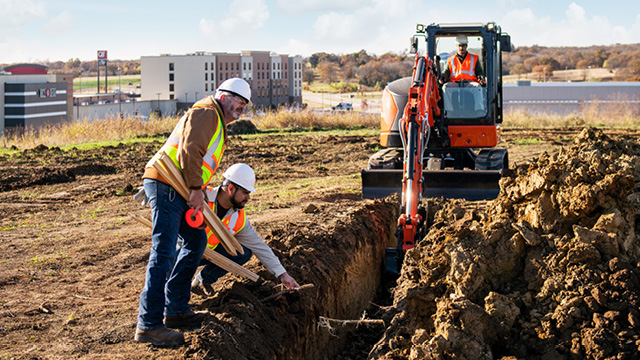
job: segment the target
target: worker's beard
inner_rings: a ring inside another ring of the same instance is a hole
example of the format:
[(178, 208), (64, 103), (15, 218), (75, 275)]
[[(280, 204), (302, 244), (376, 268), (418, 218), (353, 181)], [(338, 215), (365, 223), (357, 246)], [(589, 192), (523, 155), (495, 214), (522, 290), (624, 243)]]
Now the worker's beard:
[(242, 209), (246, 203), (246, 201), (239, 202), (234, 198), (236, 197), (233, 197), (230, 199), (232, 204), (234, 208), (238, 209)]
[(230, 199), (230, 203), (231, 202), (233, 207), (237, 209), (242, 209), (246, 203), (247, 201), (248, 200), (238, 201), (235, 197), (236, 195), (238, 190), (236, 189)]
[(239, 107), (236, 107), (232, 112), (232, 117), (235, 119), (233, 120), (238, 120), (241, 116), (244, 109)]

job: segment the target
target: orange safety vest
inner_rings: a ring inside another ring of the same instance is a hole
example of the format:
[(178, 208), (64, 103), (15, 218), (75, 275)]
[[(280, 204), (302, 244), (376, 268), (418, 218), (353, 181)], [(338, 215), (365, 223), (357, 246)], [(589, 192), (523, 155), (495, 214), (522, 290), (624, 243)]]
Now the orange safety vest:
[[(223, 219), (222, 218), (222, 223), (228, 228), (232, 235), (234, 235), (244, 228), (246, 224), (246, 220), (244, 208), (239, 210), (232, 212), (231, 215), (227, 216)], [(217, 247), (220, 241), (217, 237), (209, 227), (206, 228), (207, 240), (207, 247), (214, 249)], [(215, 202), (209, 202), (209, 206), (215, 211)]]
[(478, 80), (475, 74), (475, 68), (477, 57), (478, 56), (467, 52), (467, 55), (461, 64), (457, 55), (450, 56), (448, 60), (448, 64), (450, 71), (450, 81), (458, 81), (465, 80), (477, 82)]
[[(190, 109), (202, 107), (212, 109), (217, 116), (218, 125), (215, 133), (207, 146), (207, 150), (203, 158), (203, 163), (201, 168), (202, 172), (203, 188), (204, 189), (212, 177), (219, 165), (220, 161), (225, 149), (225, 143), (224, 124), (222, 118), (214, 106), (207, 105), (202, 104), (194, 106)], [(178, 149), (181, 136), (175, 129), (169, 137), (161, 149), (159, 153), (152, 158), (147, 165), (147, 167), (153, 166), (153, 164), (163, 151), (171, 158), (178, 168), (183, 171), (177, 159)]]

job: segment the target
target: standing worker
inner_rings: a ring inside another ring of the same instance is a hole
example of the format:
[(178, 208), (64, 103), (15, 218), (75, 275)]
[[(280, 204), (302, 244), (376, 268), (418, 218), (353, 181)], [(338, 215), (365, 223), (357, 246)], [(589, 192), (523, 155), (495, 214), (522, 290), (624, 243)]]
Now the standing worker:
[[(252, 168), (246, 164), (238, 163), (229, 167), (223, 174), (224, 179), (222, 185), (207, 188), (207, 197), (209, 201), (209, 205), (236, 238), (243, 248), (244, 254), (233, 256), (227, 253), (223, 246), (219, 246), (219, 241), (213, 232), (207, 227), (208, 246), (224, 256), (241, 265), (247, 262), (251, 257), (253, 253), (271, 273), (275, 276), (289, 289), (299, 286), (297, 282), (289, 275), (271, 249), (257, 233), (245, 215), (244, 207), (250, 198), (250, 194), (255, 191), (255, 174)], [(192, 292), (202, 296), (213, 294), (212, 284), (228, 272), (203, 258), (202, 260), (203, 268), (196, 276), (191, 285)]]
[[(140, 296), (138, 320), (134, 340), (164, 346), (174, 346), (184, 343), (184, 334), (168, 328), (199, 327), (209, 313), (197, 313), (190, 310), (188, 303), (190, 299), (190, 284), (206, 247), (207, 237), (204, 229), (192, 228), (186, 223), (185, 213), (192, 207), (196, 212), (207, 206), (203, 191), (218, 167), (225, 148), (226, 136), (226, 125), (238, 119), (251, 98), (251, 88), (245, 80), (238, 78), (231, 78), (222, 82), (213, 95), (196, 102), (180, 120), (159, 153), (154, 156), (146, 166), (143, 178), (144, 190), (152, 210), (152, 241), (144, 288)], [(189, 191), (189, 200), (183, 199), (153, 167), (161, 152), (166, 153), (180, 169)], [(176, 255), (176, 246), (179, 235), (185, 242)]]

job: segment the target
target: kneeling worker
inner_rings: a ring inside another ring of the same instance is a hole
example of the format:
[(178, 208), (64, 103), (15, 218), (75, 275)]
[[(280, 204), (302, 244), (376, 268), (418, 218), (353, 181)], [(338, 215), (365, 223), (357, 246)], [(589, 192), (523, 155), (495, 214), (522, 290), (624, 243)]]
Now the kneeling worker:
[[(246, 164), (238, 163), (231, 166), (223, 173), (223, 184), (214, 188), (208, 187), (206, 191), (209, 205), (236, 238), (243, 248), (245, 253), (234, 256), (228, 254), (215, 235), (209, 228), (206, 229), (208, 238), (207, 246), (240, 265), (246, 263), (254, 253), (261, 263), (288, 288), (298, 287), (299, 285), (286, 271), (271, 249), (257, 233), (245, 215), (244, 206), (250, 198), (250, 194), (255, 191), (255, 174), (252, 168)], [(228, 272), (203, 258), (200, 264), (205, 266), (195, 277), (191, 286), (192, 292), (204, 296), (212, 294), (212, 284)]]

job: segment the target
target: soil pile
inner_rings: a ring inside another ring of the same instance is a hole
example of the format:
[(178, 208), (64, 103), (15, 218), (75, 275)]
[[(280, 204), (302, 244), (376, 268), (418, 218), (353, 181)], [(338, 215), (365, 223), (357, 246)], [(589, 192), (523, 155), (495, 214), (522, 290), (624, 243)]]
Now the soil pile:
[(636, 237), (636, 218), (640, 212), (640, 193), (636, 184), (640, 176), (640, 145), (636, 138), (616, 140), (597, 130), (585, 128), (570, 146), (554, 154), (544, 153), (531, 162), (514, 167), (501, 181), (501, 195), (481, 208), (476, 204), (458, 200), (430, 200), (433, 222), (426, 237), (407, 256), (394, 296), (394, 306), (387, 316), (390, 324), (384, 336), (370, 354), (371, 358), (394, 359), (628, 359), (637, 358), (640, 350), (640, 245)]

